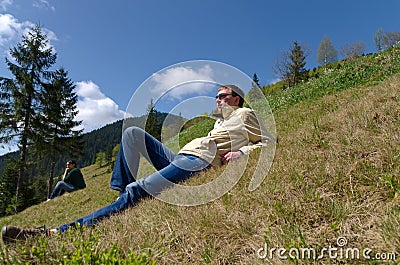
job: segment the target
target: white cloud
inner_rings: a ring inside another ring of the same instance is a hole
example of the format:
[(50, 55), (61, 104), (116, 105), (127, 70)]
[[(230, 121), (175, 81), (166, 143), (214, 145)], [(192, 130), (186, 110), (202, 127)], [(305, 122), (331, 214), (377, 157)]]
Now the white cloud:
[(110, 98), (104, 95), (96, 84), (91, 81), (83, 81), (78, 83), (77, 81), (75, 91), (78, 96), (78, 100), (77, 107), (79, 111), (78, 115), (76, 116), (76, 120), (82, 120), (82, 126), (86, 132), (99, 128), (105, 125), (116, 121), (124, 118), (124, 111), (120, 110), (118, 105)]
[[(21, 40), (22, 36), (28, 32), (35, 24), (29, 21), (19, 22), (13, 15), (9, 14), (0, 14), (0, 51), (2, 55), (6, 55), (11, 47)], [(46, 34), (49, 41), (48, 45), (52, 46), (55, 53), (55, 49), (51, 42), (57, 40), (57, 37), (55, 33), (45, 28), (42, 28), (42, 32)]]
[(150, 89), (153, 94), (160, 95), (169, 90), (173, 88), (167, 95), (177, 99), (182, 99), (183, 96), (189, 94), (202, 94), (205, 92), (204, 89), (209, 90), (211, 87), (208, 82), (213, 82), (213, 69), (208, 65), (206, 65), (197, 70), (190, 67), (183, 67), (181, 66), (168, 69), (160, 73), (156, 73), (152, 75), (152, 80), (156, 83), (154, 87)]
[(33, 26), (33, 23), (29, 22), (18, 22), (18, 20), (11, 15), (9, 14), (0, 14), (0, 46), (7, 46), (14, 42), (16, 42), (20, 39), (24, 32), (29, 29), (29, 27)]
[(49, 1), (47, 0), (37, 0), (33, 2), (33, 7), (39, 8), (41, 9), (45, 9), (53, 11), (55, 11), (55, 7), (51, 5)]
[(1, 0), (0, 3), (0, 9), (4, 11), (7, 11), (8, 7), (12, 5), (13, 4), (13, 0)]

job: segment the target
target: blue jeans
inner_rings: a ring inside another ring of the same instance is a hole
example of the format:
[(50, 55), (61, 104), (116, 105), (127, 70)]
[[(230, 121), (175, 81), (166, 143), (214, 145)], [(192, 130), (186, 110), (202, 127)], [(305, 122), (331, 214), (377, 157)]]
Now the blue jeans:
[(58, 181), (52, 193), (49, 198), (49, 199), (53, 199), (56, 197), (60, 196), (66, 192), (64, 191), (71, 192), (72, 192), (76, 190), (76, 188), (71, 184), (67, 183), (63, 181)]
[[(117, 157), (110, 182), (110, 188), (121, 192), (117, 200), (106, 206), (71, 223), (60, 226), (58, 230), (63, 232), (71, 227), (75, 227), (77, 223), (82, 226), (92, 226), (102, 219), (136, 204), (143, 198), (152, 195), (156, 195), (166, 188), (171, 186), (175, 183), (183, 181), (196, 173), (205, 169), (209, 168), (210, 164), (204, 160), (195, 156), (183, 154), (177, 155), (156, 139), (143, 130), (137, 127), (130, 127), (124, 131), (120, 148)], [(140, 157), (142, 154), (158, 171), (146, 177), (136, 180)]]

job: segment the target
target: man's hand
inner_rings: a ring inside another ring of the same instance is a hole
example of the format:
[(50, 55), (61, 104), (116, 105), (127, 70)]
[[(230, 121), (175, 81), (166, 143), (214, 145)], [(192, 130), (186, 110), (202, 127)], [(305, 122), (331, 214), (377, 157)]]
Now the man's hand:
[(222, 155), (221, 156), (221, 160), (222, 164), (225, 164), (229, 162), (230, 161), (235, 160), (240, 158), (242, 154), (242, 152), (238, 151), (234, 151), (236, 152), (228, 152)]
[(67, 167), (65, 170), (64, 174), (63, 175), (62, 179), (63, 181), (69, 172), (70, 170), (71, 169)]

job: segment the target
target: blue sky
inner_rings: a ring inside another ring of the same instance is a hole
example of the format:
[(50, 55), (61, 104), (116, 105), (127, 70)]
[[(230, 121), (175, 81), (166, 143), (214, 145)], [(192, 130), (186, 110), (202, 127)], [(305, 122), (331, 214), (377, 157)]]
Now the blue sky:
[[(316, 57), (319, 44), (324, 36), (328, 36), (337, 50), (346, 44), (363, 41), (366, 46), (366, 52), (376, 52), (372, 38), (380, 27), (385, 31), (400, 31), (400, 0), (372, 1), (345, 0), (329, 1), (297, 1), (281, 0), (277, 1), (257, 0), (240, 1), (196, 0), (128, 0), (123, 1), (55, 0), (0, 0), (0, 57), (0, 76), (9, 76), (4, 60), (10, 47), (14, 46), (20, 39), (22, 33), (31, 25), (40, 23), (47, 33), (51, 43), (58, 55), (57, 66), (63, 66), (69, 73), (69, 77), (76, 83), (79, 102), (80, 118), (84, 120), (86, 132), (122, 118), (134, 92), (147, 79), (160, 70), (181, 62), (195, 60), (210, 60), (232, 65), (251, 77), (256, 72), (262, 86), (276, 81), (272, 66), (283, 50), (287, 50), (293, 42), (297, 41), (306, 46), (310, 53), (307, 59), (307, 69), (317, 66)], [(0, 154), (8, 151), (0, 149)]]

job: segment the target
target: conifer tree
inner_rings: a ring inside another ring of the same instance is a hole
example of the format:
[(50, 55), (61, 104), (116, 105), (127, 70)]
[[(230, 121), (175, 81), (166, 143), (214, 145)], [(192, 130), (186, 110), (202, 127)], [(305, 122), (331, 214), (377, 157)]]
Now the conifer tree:
[(155, 109), (154, 104), (152, 98), (147, 109), (147, 117), (145, 127), (145, 131), (152, 135), (154, 137), (159, 140), (161, 140), (162, 121), (158, 120), (162, 117), (160, 117), (160, 113)]
[(32, 142), (34, 136), (39, 128), (34, 126), (34, 118), (38, 111), (38, 107), (40, 103), (38, 97), (41, 93), (43, 86), (53, 74), (49, 70), (56, 60), (56, 55), (50, 45), (46, 35), (42, 31), (41, 27), (38, 25), (31, 28), (29, 32), (23, 36), (21, 42), (9, 50), (12, 60), (6, 58), (6, 63), (14, 78), (0, 78), (0, 97), (2, 112), (0, 115), (0, 141), (4, 143), (8, 143), (14, 140), (18, 144), (19, 154), (17, 184), (15, 195), (15, 211), (18, 211), (17, 205), (19, 205), (18, 200), (23, 187), (25, 171), (27, 164), (27, 148)]
[(7, 161), (7, 165), (3, 173), (0, 177), (0, 217), (4, 216), (8, 214), (7, 211), (8, 206), (11, 204), (14, 192), (16, 187), (15, 178), (15, 177), (18, 173), (17, 164), (15, 160), (11, 159)]
[(299, 43), (295, 41), (293, 46), (288, 50), (283, 51), (281, 57), (277, 60), (276, 60), (274, 64), (273, 69), (275, 73), (279, 78), (285, 82), (285, 86), (290, 87), (305, 79), (307, 77), (305, 76), (306, 70), (305, 68), (306, 62), (305, 60), (307, 56), (305, 52)]
[(257, 75), (255, 72), (253, 75), (252, 89), (255, 88), (260, 88), (259, 80)]
[(252, 85), (250, 90), (245, 97), (244, 107), (249, 107), (248, 102), (253, 102), (261, 98), (263, 96), (259, 95), (260, 91), (260, 86), (258, 77), (256, 73), (253, 74)]
[(62, 67), (53, 74), (51, 83), (44, 85), (42, 93), (39, 99), (41, 103), (40, 110), (35, 120), (42, 129), (38, 133), (35, 138), (34, 144), (36, 152), (40, 155), (44, 154), (48, 156), (50, 160), (50, 169), (47, 196), (48, 198), (52, 192), (55, 164), (58, 156), (66, 153), (71, 156), (75, 156), (81, 153), (82, 148), (79, 139), (82, 130), (75, 129), (83, 122), (74, 120), (77, 113), (77, 95), (74, 91), (75, 86), (72, 81), (68, 78), (68, 74)]
[(288, 66), (289, 74), (289, 87), (290, 87), (296, 84), (300, 81), (304, 79), (304, 74), (306, 70), (305, 67), (306, 63), (305, 59), (306, 57), (300, 45), (295, 41), (293, 47), (289, 56), (290, 61)]

